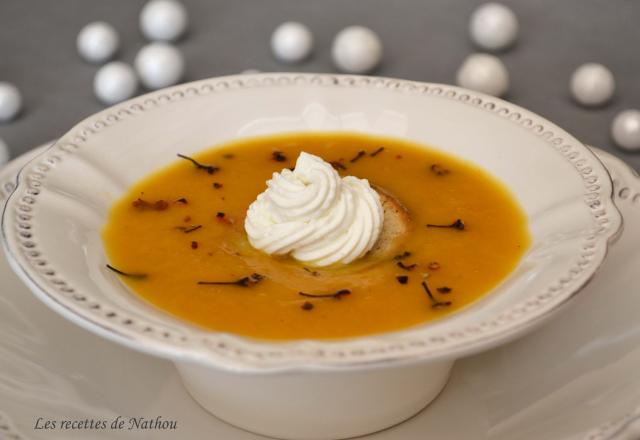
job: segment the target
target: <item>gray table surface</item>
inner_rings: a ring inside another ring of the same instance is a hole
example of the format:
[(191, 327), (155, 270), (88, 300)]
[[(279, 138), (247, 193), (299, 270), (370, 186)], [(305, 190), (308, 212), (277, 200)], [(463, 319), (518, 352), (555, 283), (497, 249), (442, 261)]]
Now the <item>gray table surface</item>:
[[(375, 73), (379, 75), (425, 81), (453, 83), (457, 69), (466, 55), (475, 51), (468, 38), (467, 25), (470, 13), (481, 1), (469, 0), (183, 0), (189, 11), (191, 24), (189, 34), (178, 43), (187, 60), (186, 81), (235, 73), (251, 68), (266, 71), (297, 71), (334, 72), (330, 57), (330, 43), (336, 32), (347, 25), (360, 24), (373, 28), (381, 37), (385, 50), (383, 64)], [(614, 147), (609, 134), (610, 122), (617, 112), (626, 108), (640, 108), (640, 26), (640, 0), (514, 0), (504, 2), (514, 9), (520, 20), (521, 32), (517, 46), (501, 55), (511, 74), (511, 90), (507, 99), (552, 120), (584, 142), (598, 146), (619, 156), (640, 171), (640, 153), (626, 153)], [(103, 108), (92, 93), (92, 81), (97, 68), (82, 61), (75, 51), (75, 39), (82, 26), (95, 19), (112, 23), (120, 33), (122, 46), (118, 59), (130, 62), (145, 41), (138, 29), (138, 14), (145, 0), (0, 0), (0, 81), (12, 81), (22, 90), (25, 102), (24, 112), (17, 121), (0, 125), (0, 135), (9, 145), (13, 157), (62, 134), (83, 118)], [(583, 109), (572, 103), (568, 90), (568, 81), (573, 70), (583, 62), (599, 61), (611, 68), (617, 80), (616, 96), (610, 105), (599, 109)], [(316, 41), (316, 50), (309, 62), (293, 67), (280, 64), (272, 58), (269, 48), (269, 37), (275, 27), (285, 20), (298, 20), (312, 28)]]

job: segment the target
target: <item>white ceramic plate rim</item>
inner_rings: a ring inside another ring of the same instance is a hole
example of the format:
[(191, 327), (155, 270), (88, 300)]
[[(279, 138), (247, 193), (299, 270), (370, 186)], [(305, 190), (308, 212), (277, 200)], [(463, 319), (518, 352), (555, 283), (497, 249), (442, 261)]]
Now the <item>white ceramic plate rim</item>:
[[(392, 362), (414, 362), (460, 357), (492, 347), (511, 339), (540, 324), (570, 300), (591, 278), (606, 256), (608, 246), (621, 227), (622, 218), (612, 201), (612, 184), (607, 170), (590, 150), (554, 124), (524, 109), (499, 99), (451, 86), (385, 78), (344, 75), (272, 73), (268, 74), (228, 76), (193, 82), (141, 96), (93, 115), (78, 124), (49, 149), (24, 167), (18, 177), (18, 184), (5, 206), (2, 221), (2, 234), (9, 261), (13, 268), (37, 296), (68, 319), (107, 338), (142, 351), (179, 361), (191, 361), (236, 371), (255, 372), (385, 366)], [(168, 335), (160, 331), (143, 331), (143, 327), (132, 326), (91, 310), (83, 301), (81, 292), (65, 291), (35, 267), (34, 260), (41, 257), (36, 243), (29, 237), (17, 237), (17, 221), (28, 222), (39, 192), (40, 180), (59, 161), (78, 150), (86, 140), (124, 119), (160, 105), (166, 105), (201, 94), (271, 86), (309, 86), (385, 89), (399, 93), (436, 95), (442, 98), (456, 100), (484, 111), (493, 113), (527, 129), (544, 140), (572, 165), (583, 179), (585, 201), (599, 227), (586, 238), (580, 260), (568, 270), (566, 276), (550, 284), (548, 290), (477, 326), (426, 338), (406, 338), (403, 331), (337, 341), (301, 341), (282, 343), (254, 340), (230, 334), (200, 331), (198, 340), (189, 340), (182, 335)], [(7, 212), (13, 212), (22, 217), (8, 216)]]

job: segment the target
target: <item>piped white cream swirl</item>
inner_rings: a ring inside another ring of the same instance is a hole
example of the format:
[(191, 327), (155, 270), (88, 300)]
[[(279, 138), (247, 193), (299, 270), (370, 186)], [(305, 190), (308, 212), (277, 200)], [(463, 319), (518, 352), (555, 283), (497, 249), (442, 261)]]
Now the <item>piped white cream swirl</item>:
[(284, 169), (267, 182), (267, 189), (249, 206), (245, 222), (245, 228), (252, 246), (267, 253), (280, 255), (289, 254), (297, 260), (317, 266), (325, 266), (335, 263), (349, 263), (363, 256), (373, 247), (381, 233), (384, 215), (380, 199), (367, 180), (349, 176), (341, 178), (331, 165), (319, 157), (303, 152), (299, 156), (294, 170)]

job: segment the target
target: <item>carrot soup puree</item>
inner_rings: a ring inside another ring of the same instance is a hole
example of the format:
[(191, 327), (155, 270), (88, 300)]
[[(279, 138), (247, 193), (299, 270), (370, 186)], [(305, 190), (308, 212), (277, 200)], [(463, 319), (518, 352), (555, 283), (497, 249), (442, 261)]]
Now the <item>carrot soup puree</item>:
[(192, 157), (179, 154), (176, 162), (133, 185), (112, 207), (102, 234), (111, 268), (133, 292), (160, 309), (203, 328), (263, 339), (334, 339), (394, 331), (440, 318), (471, 304), (495, 287), (515, 268), (530, 242), (525, 215), (508, 189), (482, 169), (450, 155), (408, 141), (348, 133), (295, 133), (246, 139), (214, 147)]

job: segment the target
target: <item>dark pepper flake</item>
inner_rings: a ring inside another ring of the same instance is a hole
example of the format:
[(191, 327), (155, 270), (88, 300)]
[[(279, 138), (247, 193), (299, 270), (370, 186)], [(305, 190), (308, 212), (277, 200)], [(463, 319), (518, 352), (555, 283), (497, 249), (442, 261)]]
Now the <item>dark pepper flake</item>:
[(347, 295), (351, 294), (351, 291), (348, 289), (342, 289), (333, 293), (325, 294), (316, 294), (301, 292), (299, 292), (299, 295), (312, 298), (328, 298), (341, 299), (341, 297)]
[(383, 151), (384, 151), (385, 148), (383, 147), (379, 147), (378, 149), (371, 153), (370, 154), (371, 157), (375, 157), (376, 156)]
[(120, 270), (109, 264), (106, 264), (106, 267), (119, 275), (135, 279), (143, 279), (147, 278), (147, 274), (139, 273), (128, 273)]
[(180, 226), (176, 227), (175, 229), (179, 230), (185, 233), (190, 233), (202, 228), (202, 225), (196, 225), (188, 227)]
[(303, 271), (304, 270), (309, 273), (313, 276), (318, 276), (320, 275), (319, 272), (312, 270), (311, 269), (307, 267), (303, 267)]
[(287, 157), (281, 151), (277, 151), (277, 150), (273, 152), (272, 153), (272, 160), (279, 162), (283, 162), (287, 160)]
[(423, 280), (421, 284), (428, 296), (430, 300), (431, 300), (434, 302), (436, 301), (427, 283)]
[(396, 265), (401, 268), (405, 270), (410, 271), (414, 269), (417, 265), (416, 263), (410, 265), (406, 265), (401, 261), (397, 261)]
[(395, 261), (399, 261), (406, 258), (411, 256), (412, 255), (411, 252), (407, 251), (406, 251), (401, 254), (399, 254), (393, 257), (393, 258)]
[(197, 241), (192, 241), (191, 244), (191, 248), (193, 249), (197, 249), (199, 244), (198, 243)]
[(152, 203), (140, 198), (138, 198), (132, 202), (132, 206), (135, 208), (150, 208), (152, 205)]
[(351, 163), (355, 163), (356, 162), (365, 155), (366, 155), (366, 152), (364, 150), (360, 150), (357, 154), (357, 155), (353, 157), (350, 161)]
[(405, 275), (401, 275), (403, 276), (396, 276), (397, 281), (401, 284), (407, 284), (409, 277)]
[(447, 294), (451, 292), (452, 290), (452, 289), (446, 286), (442, 286), (444, 287), (438, 287), (436, 290), (441, 293), (443, 294)]
[(231, 153), (224, 153), (222, 157), (226, 159), (231, 159), (235, 157), (235, 155)]
[(330, 164), (335, 170), (346, 170), (347, 168), (346, 166), (339, 161), (331, 161)]
[(302, 309), (306, 311), (309, 311), (313, 309), (314, 307), (314, 306), (311, 302), (307, 301), (305, 301), (301, 306)]
[(198, 281), (197, 284), (200, 285), (235, 285), (243, 287), (250, 287), (257, 284), (265, 278), (264, 276), (254, 272), (251, 276), (243, 277), (234, 281)]
[(177, 154), (178, 157), (189, 161), (193, 163), (196, 168), (199, 169), (206, 171), (209, 174), (214, 174), (215, 172), (219, 171), (219, 167), (213, 165), (209, 165), (203, 164), (190, 157), (181, 154)]
[(234, 224), (233, 223), (233, 219), (230, 219), (224, 212), (220, 211), (216, 213), (216, 219), (221, 222), (230, 225)]
[(183, 220), (185, 222), (190, 222), (191, 220), (191, 216), (188, 215), (184, 217)]
[(218, 182), (214, 182), (213, 185), (213, 186), (215, 189), (219, 189), (223, 187), (223, 184), (222, 184)]
[(432, 172), (438, 176), (444, 176), (450, 174), (450, 170), (447, 169), (438, 164), (432, 164), (430, 167), (431, 172)]
[(426, 281), (422, 281), (421, 285), (422, 285), (430, 300), (432, 304), (431, 305), (432, 309), (437, 309), (435, 310), (443, 309), (450, 306), (453, 303), (450, 301), (439, 301), (435, 298), (430, 290)]
[(463, 221), (461, 219), (457, 219), (451, 224), (443, 225), (429, 224), (425, 225), (429, 228), (449, 228), (459, 230), (461, 231), (465, 229), (465, 225)]
[(152, 210), (161, 211), (166, 210), (169, 206), (168, 202), (164, 200), (158, 200), (155, 202), (150, 202), (140, 198), (138, 198), (131, 203), (133, 207), (138, 209), (147, 210), (145, 209)]
[(185, 198), (183, 197), (178, 199), (174, 202), (184, 204), (188, 204), (188, 200)]
[(217, 212), (216, 215), (216, 219), (220, 222), (230, 225), (234, 224), (234, 220), (226, 216), (227, 215), (223, 212)]

